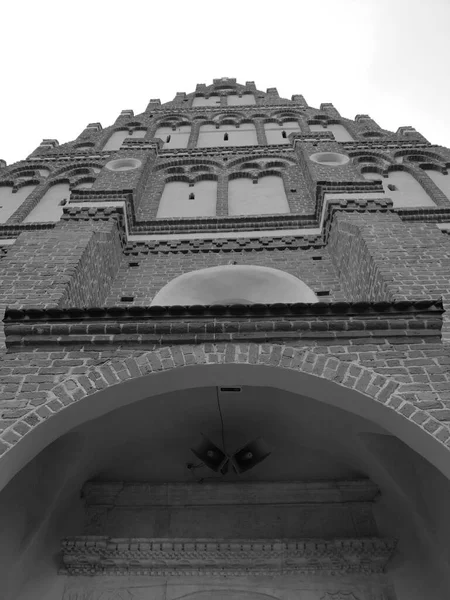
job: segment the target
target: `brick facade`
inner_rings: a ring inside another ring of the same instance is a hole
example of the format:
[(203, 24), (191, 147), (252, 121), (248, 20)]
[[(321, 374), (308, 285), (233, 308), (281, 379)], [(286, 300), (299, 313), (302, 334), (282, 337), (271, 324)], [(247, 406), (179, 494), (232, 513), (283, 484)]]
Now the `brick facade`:
[[(279, 97), (275, 88), (260, 93), (251, 82), (244, 86), (228, 80), (235, 93), (252, 92), (256, 105), (228, 106), (218, 80), (212, 86), (199, 86), (193, 94), (178, 94), (173, 102), (151, 101), (143, 115), (124, 110), (112, 127), (90, 124), (75, 141), (60, 146), (54, 141), (43, 143), (29, 158), (1, 170), (0, 185), (38, 184), (32, 194), (0, 228), (0, 305), (6, 312), (5, 342), (0, 362), (0, 463), (35, 428), (73, 404), (120, 382), (190, 365), (255, 364), (291, 369), (358, 391), (368, 403), (374, 401), (399, 414), (443, 451), (450, 449), (450, 357), (446, 340), (448, 325), (444, 312), (450, 286), (450, 237), (437, 226), (450, 222), (450, 200), (425, 173), (431, 167), (446, 173), (450, 163), (450, 150), (432, 145), (415, 131), (405, 127), (394, 133), (384, 130), (364, 114), (353, 120), (342, 118), (330, 103), (314, 110), (297, 94), (291, 101)], [(319, 296), (316, 309), (283, 305), (246, 311), (216, 307), (216, 313), (197, 307), (197, 314), (147, 311), (158, 290), (183, 273), (231, 263), (275, 268), (301, 279)], [(291, 214), (229, 217), (227, 207), (228, 182), (235, 177), (258, 177), (274, 173), (282, 178)], [(155, 219), (164, 183), (175, 179), (188, 182), (209, 178), (218, 181), (216, 217)], [(384, 174), (399, 168), (411, 173), (434, 201), (435, 208), (395, 208), (378, 183), (364, 179), (363, 172), (369, 169)], [(239, 123), (255, 123), (258, 146), (197, 149), (200, 124), (227, 122), (227, 118)], [(68, 181), (73, 193), (58, 223), (22, 223), (51, 184)], [(192, 125), (187, 149), (167, 150), (153, 136), (159, 126), (169, 123)], [(266, 145), (264, 123), (297, 120), (300, 133), (291, 134), (288, 145)], [(146, 137), (127, 139), (119, 151), (102, 151), (114, 130), (146, 128)], [(309, 123), (342, 124), (355, 141), (338, 143), (329, 131), (310, 132)], [(315, 153), (339, 153), (350, 158), (342, 167), (314, 163), (308, 158)], [(221, 101), (219, 107), (192, 107), (193, 97), (218, 91)], [(116, 159), (137, 159), (137, 169), (112, 171), (104, 166)], [(88, 189), (73, 189), (83, 180), (94, 184)], [(304, 312), (317, 310), (309, 320)]]

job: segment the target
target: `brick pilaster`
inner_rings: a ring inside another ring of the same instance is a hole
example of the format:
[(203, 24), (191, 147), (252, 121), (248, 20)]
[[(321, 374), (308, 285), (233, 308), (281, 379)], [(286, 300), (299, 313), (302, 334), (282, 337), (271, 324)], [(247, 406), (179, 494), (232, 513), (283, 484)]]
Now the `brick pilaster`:
[(201, 123), (197, 120), (192, 122), (190, 135), (189, 138), (187, 146), (188, 149), (192, 149), (197, 147)]
[(228, 177), (224, 173), (220, 173), (218, 179), (217, 190), (217, 194), (216, 215), (222, 217), (228, 216)]
[(253, 120), (253, 121), (255, 125), (256, 132), (258, 145), (262, 146), (266, 146), (267, 144), (267, 140), (264, 127), (264, 123), (262, 119), (258, 118), (257, 118)]

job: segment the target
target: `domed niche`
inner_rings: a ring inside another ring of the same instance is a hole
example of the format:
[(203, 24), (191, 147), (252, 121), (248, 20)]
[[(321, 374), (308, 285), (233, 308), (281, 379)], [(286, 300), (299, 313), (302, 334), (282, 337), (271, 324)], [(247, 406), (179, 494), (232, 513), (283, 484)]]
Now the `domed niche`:
[(350, 158), (346, 155), (340, 153), (332, 152), (320, 152), (314, 154), (310, 156), (310, 160), (318, 164), (333, 167), (345, 165), (349, 162)]
[(109, 162), (104, 166), (109, 170), (114, 171), (127, 171), (136, 169), (140, 167), (142, 163), (139, 159), (133, 158), (122, 158), (116, 159)]
[(314, 303), (318, 301), (317, 296), (305, 283), (292, 275), (281, 270), (265, 267), (246, 265), (227, 265), (208, 268), (183, 274), (170, 282), (160, 290), (152, 301), (152, 305), (179, 305), (246, 304), (263, 303), (268, 304), (280, 302), (287, 303), (303, 302), (308, 303)]

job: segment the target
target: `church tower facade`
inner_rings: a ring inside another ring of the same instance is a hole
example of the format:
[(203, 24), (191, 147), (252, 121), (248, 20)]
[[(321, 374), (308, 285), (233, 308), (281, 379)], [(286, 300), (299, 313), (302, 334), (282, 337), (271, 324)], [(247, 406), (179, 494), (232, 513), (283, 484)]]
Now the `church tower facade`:
[(164, 104), (153, 98), (141, 115), (124, 109), (111, 127), (92, 122), (70, 144), (47, 138), (27, 159), (12, 165), (0, 164), (0, 304), (4, 315), (0, 364), (0, 594), (5, 600), (414, 600), (445, 600), (450, 593), (450, 368), (448, 306), (450, 282), (450, 150), (430, 143), (411, 126), (387, 132), (366, 114), (344, 119), (330, 102), (311, 108), (301, 94), (283, 100), (274, 87), (260, 92), (253, 83), (222, 77)]

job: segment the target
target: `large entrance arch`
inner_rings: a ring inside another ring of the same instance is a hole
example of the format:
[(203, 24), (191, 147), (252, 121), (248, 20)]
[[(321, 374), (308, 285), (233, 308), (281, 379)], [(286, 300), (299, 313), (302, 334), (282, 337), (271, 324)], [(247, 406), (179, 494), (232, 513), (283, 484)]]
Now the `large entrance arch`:
[(305, 396), (343, 409), (376, 423), (401, 440), (450, 478), (449, 448), (438, 434), (447, 429), (447, 425), (435, 420), (429, 413), (411, 403), (406, 397), (398, 392), (401, 384), (357, 364), (293, 347), (274, 344), (229, 344), (167, 347), (130, 357), (117, 357), (91, 366), (81, 373), (73, 371), (62, 378), (47, 394), (47, 401), (37, 409), (32, 408), (1, 435), (7, 450), (0, 459), (0, 488), (4, 487), (14, 475), (46, 446), (78, 425), (123, 406), (164, 393), (188, 388), (232, 384), (273, 387)]

